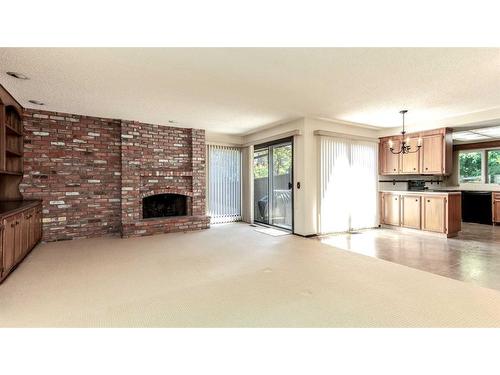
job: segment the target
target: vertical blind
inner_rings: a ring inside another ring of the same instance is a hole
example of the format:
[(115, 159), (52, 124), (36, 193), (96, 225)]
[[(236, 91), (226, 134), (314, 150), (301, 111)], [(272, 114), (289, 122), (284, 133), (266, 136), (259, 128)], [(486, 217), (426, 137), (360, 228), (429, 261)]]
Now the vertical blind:
[(319, 219), (320, 233), (342, 232), (365, 228), (375, 227), (378, 223), (377, 200), (377, 156), (378, 148), (375, 142), (353, 140), (324, 136), (320, 136), (320, 200)]
[(223, 223), (241, 220), (241, 150), (235, 147), (212, 145), (207, 145), (207, 207), (208, 215), (211, 216), (211, 223)]

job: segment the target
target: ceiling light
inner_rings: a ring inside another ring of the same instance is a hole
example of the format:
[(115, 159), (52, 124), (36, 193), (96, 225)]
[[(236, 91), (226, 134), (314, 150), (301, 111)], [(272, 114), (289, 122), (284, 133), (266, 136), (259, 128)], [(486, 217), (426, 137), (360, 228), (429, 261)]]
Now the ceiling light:
[(489, 139), (490, 137), (481, 134), (477, 134), (471, 131), (463, 131), (459, 132), (453, 133), (453, 139), (457, 141), (461, 141), (480, 140)]
[(492, 127), (476, 129), (475, 129), (471, 131), (477, 134), (486, 135), (492, 137), (500, 137), (500, 127), (498, 126), (494, 126), (496, 127)]
[(37, 105), (44, 105), (46, 104), (42, 102), (37, 100), (29, 100), (30, 103)]
[(25, 75), (21, 73), (13, 72), (10, 71), (6, 73), (6, 74), (15, 78), (23, 80), (28, 80), (29, 78)]

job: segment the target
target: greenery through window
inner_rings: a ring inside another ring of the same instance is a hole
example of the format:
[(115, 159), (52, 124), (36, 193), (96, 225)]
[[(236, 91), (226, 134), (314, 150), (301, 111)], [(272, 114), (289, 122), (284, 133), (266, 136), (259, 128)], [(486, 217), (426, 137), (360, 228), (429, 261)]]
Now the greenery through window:
[(475, 151), (471, 152), (461, 152), (459, 155), (459, 171), (460, 169), (459, 182), (462, 183), (478, 183), (482, 182), (482, 157), (483, 153), (480, 151)]
[(487, 158), (488, 162), (487, 169), (487, 182), (489, 183), (500, 184), (500, 150), (487, 150)]

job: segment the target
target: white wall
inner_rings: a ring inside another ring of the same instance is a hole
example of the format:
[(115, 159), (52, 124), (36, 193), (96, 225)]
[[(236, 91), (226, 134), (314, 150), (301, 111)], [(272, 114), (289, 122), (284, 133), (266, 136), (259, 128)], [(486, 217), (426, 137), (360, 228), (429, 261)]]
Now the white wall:
[[(313, 134), (317, 130), (326, 131), (349, 136), (377, 139), (379, 135), (378, 130), (311, 118), (300, 118), (242, 136), (238, 136), (206, 132), (207, 143), (231, 145), (239, 145), (242, 149), (242, 216), (244, 221), (253, 223), (253, 145), (287, 137), (293, 135), (294, 156), (293, 163), (294, 185), (294, 232), (303, 236), (318, 234), (319, 166), (318, 137)], [(297, 189), (298, 181), (302, 187)]]

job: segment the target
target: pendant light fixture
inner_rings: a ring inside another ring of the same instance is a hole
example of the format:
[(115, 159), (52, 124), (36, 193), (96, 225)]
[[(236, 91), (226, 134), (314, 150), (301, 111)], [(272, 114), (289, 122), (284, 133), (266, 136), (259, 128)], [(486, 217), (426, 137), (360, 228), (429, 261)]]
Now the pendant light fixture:
[(418, 152), (421, 147), (421, 138), (418, 139), (418, 141), (417, 148), (413, 150), (410, 144), (410, 138), (408, 137), (405, 138), (406, 131), (405, 130), (405, 114), (409, 111), (407, 110), (401, 110), (400, 112), (402, 115), (403, 124), (402, 133), (401, 131), (402, 137), (401, 146), (399, 150), (394, 150), (393, 145), (393, 141), (389, 139), (389, 145), (390, 151), (394, 154), (407, 154), (414, 153)]

